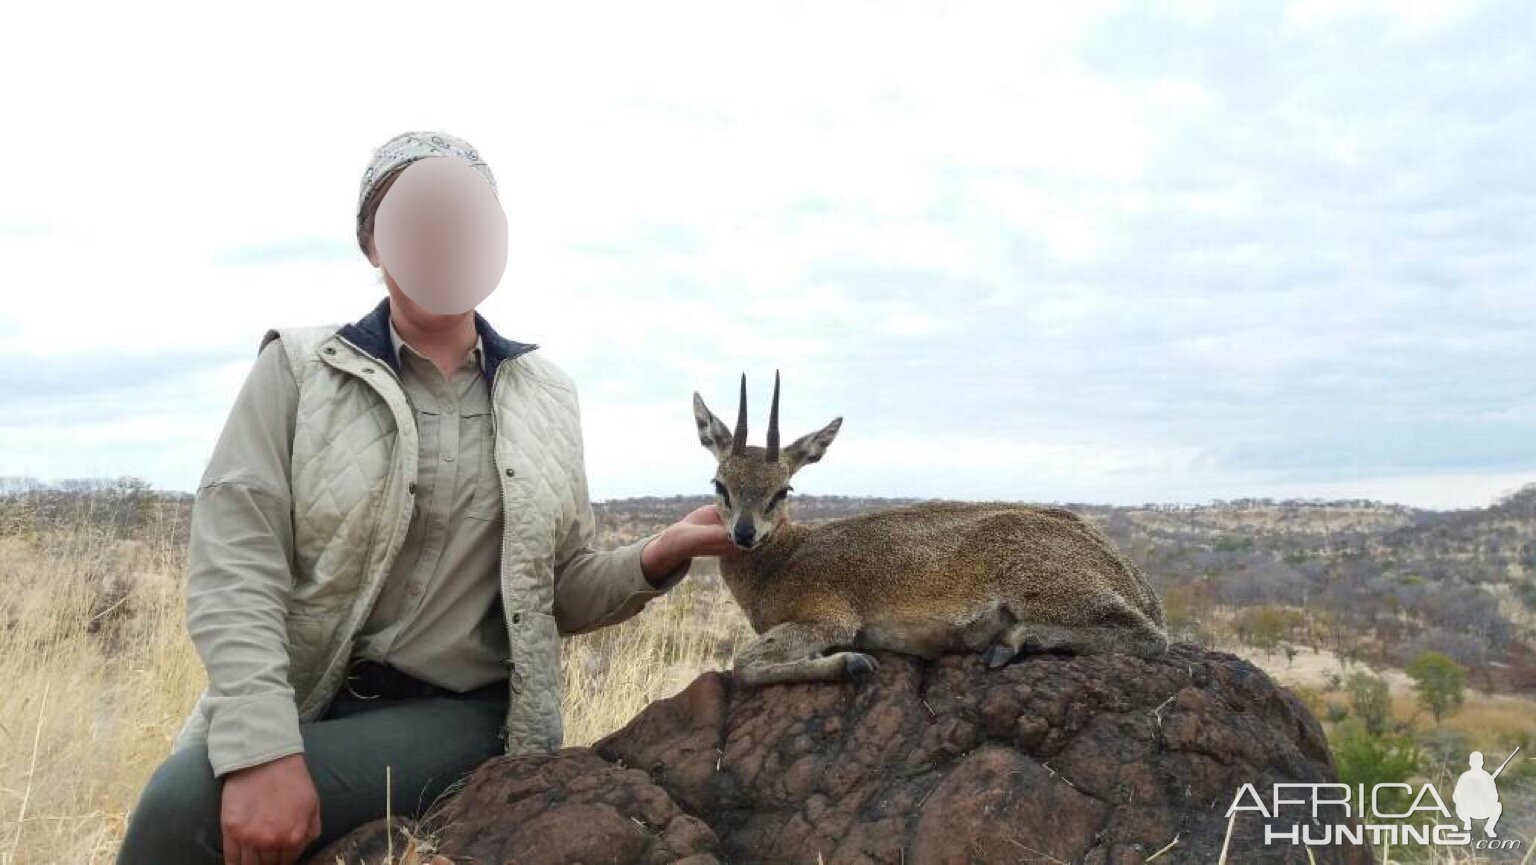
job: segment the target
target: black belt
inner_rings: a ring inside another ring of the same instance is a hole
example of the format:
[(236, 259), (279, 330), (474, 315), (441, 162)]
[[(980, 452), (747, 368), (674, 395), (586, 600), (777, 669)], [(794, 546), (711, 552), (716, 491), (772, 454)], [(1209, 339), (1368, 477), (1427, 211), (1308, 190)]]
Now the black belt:
[(492, 688), (507, 688), (508, 682), (502, 681), (468, 692), (460, 692), (433, 684), (412, 676), (391, 666), (360, 657), (352, 660), (348, 666), (343, 686), (346, 692), (360, 699), (412, 699), (439, 696), (463, 696)]

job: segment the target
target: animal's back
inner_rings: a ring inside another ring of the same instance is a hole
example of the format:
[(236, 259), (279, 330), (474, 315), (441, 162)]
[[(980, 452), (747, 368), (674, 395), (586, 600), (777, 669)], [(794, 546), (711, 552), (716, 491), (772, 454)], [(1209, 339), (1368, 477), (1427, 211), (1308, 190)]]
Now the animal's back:
[(1161, 624), (1161, 606), (1137, 570), (1116, 551), (1111, 541), (1083, 517), (1065, 508), (1024, 503), (935, 501), (885, 509), (816, 525), (789, 560), (780, 585), (792, 592), (801, 579), (822, 585), (832, 581), (849, 590), (845, 593), (861, 614), (874, 618), (907, 613), (920, 616), (949, 615), (973, 609), (978, 600), (1006, 591), (1031, 591), (1037, 583), (1068, 591), (1083, 591), (1091, 584), (1103, 584), (1130, 599)]

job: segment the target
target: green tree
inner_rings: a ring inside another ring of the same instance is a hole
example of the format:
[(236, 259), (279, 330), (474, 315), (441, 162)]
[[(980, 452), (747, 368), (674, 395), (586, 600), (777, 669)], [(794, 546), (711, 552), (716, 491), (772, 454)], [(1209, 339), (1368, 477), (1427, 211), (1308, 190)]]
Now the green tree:
[(1378, 736), (1385, 732), (1391, 717), (1390, 687), (1387, 681), (1383, 678), (1364, 671), (1357, 671), (1349, 677), (1346, 688), (1354, 715), (1362, 721), (1371, 735)]
[(1425, 651), (1415, 658), (1405, 671), (1413, 680), (1419, 703), (1430, 711), (1438, 725), (1444, 717), (1457, 711), (1463, 703), (1466, 669), (1454, 660), (1443, 653), (1432, 651)]
[[(1377, 784), (1405, 782), (1418, 772), (1424, 761), (1422, 752), (1407, 735), (1392, 733), (1372, 735), (1360, 718), (1348, 718), (1335, 725), (1329, 736), (1329, 743), (1333, 752), (1340, 782), (1350, 785), (1364, 784), (1366, 790), (1373, 790)], [(1409, 794), (1397, 788), (1390, 788), (1381, 792), (1382, 810), (1402, 811)]]
[(1272, 605), (1246, 608), (1234, 618), (1234, 630), (1243, 643), (1262, 649), (1269, 656), (1303, 621), (1302, 614), (1298, 611)]
[(1193, 630), (1197, 624), (1197, 616), (1194, 610), (1193, 590), (1189, 587), (1171, 586), (1164, 592), (1165, 622), (1169, 634), (1182, 634)]

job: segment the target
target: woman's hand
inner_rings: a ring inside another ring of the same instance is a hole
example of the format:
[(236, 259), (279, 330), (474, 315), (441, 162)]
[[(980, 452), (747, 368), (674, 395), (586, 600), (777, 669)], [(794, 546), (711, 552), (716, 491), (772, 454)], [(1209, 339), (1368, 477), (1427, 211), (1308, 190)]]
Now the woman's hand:
[(743, 552), (733, 541), (721, 522), (717, 508), (713, 505), (707, 505), (694, 510), (681, 520), (669, 527), (668, 531), (677, 534), (679, 547), (684, 550), (687, 557), (698, 556), (717, 556), (725, 558), (733, 558)]
[(727, 559), (734, 558), (743, 552), (732, 540), (720, 520), (717, 509), (711, 504), (695, 509), (681, 520), (672, 524), (642, 550), (642, 569), (649, 579), (659, 579), (661, 574), (669, 574), (686, 560), (699, 556), (716, 556)]
[(225, 865), (289, 864), (296, 862), (307, 844), (319, 836), (321, 829), (319, 800), (303, 754), (298, 753), (235, 771), (226, 776), (221, 793), (221, 824)]

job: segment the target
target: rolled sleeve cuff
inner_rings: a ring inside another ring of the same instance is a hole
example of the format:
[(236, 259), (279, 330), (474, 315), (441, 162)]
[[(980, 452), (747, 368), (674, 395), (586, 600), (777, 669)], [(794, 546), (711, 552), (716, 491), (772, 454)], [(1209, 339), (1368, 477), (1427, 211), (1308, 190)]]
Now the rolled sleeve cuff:
[(630, 580), (633, 595), (648, 598), (653, 598), (664, 594), (686, 577), (691, 570), (692, 558), (688, 558), (662, 577), (659, 586), (653, 586), (644, 574), (642, 562), (642, 552), (647, 544), (661, 535), (663, 531), (657, 531), (630, 545), (626, 570), (630, 575)]
[(237, 770), (305, 751), (296, 705), (292, 696), (284, 694), (260, 694), (251, 696), (221, 699), (210, 714), (207, 744), (210, 763), (216, 778)]

